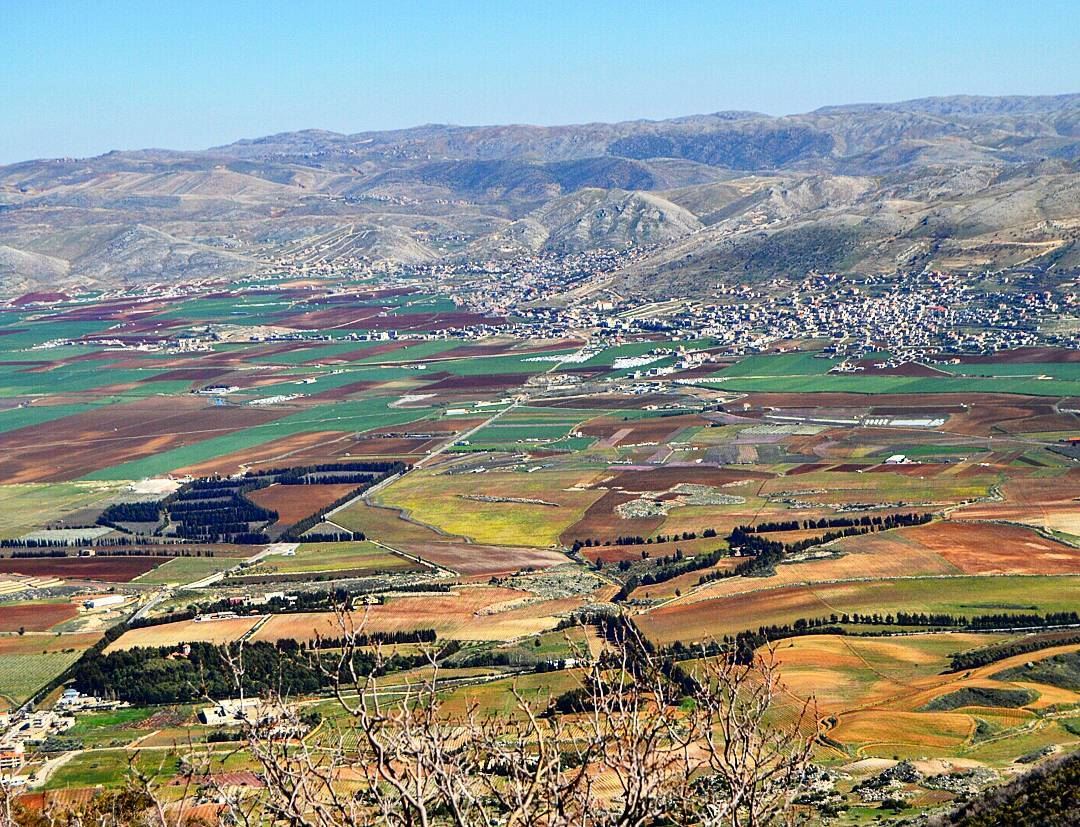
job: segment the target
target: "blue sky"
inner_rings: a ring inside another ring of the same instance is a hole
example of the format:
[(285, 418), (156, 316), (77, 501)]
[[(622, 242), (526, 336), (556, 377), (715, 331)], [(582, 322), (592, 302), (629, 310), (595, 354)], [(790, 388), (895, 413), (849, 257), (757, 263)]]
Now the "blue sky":
[(1080, 91), (1080, 2), (1001, 0), (818, 2), (755, 0), (701, 2), (608, 0), (384, 2), (217, 2), (0, 0), (0, 164), (36, 157), (85, 156), (116, 149), (151, 147), (196, 149), (293, 129), (320, 128), (349, 132), (433, 123), (566, 123), (666, 117), (725, 109), (749, 109), (784, 115), (838, 102), (887, 101), (941, 94), (1049, 94)]

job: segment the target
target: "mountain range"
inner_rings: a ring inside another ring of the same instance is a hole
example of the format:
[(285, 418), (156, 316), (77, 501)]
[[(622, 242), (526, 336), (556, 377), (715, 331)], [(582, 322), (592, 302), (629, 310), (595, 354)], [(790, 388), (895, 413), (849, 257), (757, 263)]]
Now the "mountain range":
[(239, 274), (284, 263), (310, 267), (460, 261), (638, 246), (644, 250), (618, 277), (624, 289), (647, 295), (704, 295), (725, 283), (824, 271), (901, 274), (929, 269), (964, 271), (1021, 267), (1066, 274), (1080, 265), (1080, 94), (1036, 97), (943, 97), (888, 104), (840, 105), (782, 118), (742, 110), (664, 120), (555, 126), (430, 126), (347, 135), (317, 130), (285, 133), (192, 152), (162, 150), (116, 151), (92, 158), (35, 160), (0, 167), (0, 294), (12, 295), (48, 287), (104, 287)]

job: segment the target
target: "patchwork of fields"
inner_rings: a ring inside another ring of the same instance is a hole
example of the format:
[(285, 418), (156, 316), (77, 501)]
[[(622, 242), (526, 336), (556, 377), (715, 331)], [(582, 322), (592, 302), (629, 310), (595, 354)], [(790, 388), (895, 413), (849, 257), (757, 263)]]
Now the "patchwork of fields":
[[(550, 699), (581, 685), (578, 658), (616, 650), (602, 618), (623, 617), (665, 658), (693, 659), (695, 645), (775, 647), (787, 703), (817, 702), (819, 759), (859, 776), (862, 761), (940, 761), (951, 771), (974, 767), (1014, 773), (1033, 752), (1080, 749), (1080, 686), (1071, 669), (1080, 641), (1080, 421), (1080, 364), (1047, 347), (1033, 363), (1005, 355), (877, 371), (869, 354), (857, 374), (829, 372), (841, 363), (810, 341), (797, 352), (732, 355), (709, 339), (537, 340), (462, 334), (461, 325), (488, 322), (442, 296), (348, 280), (330, 286), (315, 279), (291, 286), (271, 280), (171, 300), (61, 301), (52, 306), (0, 311), (0, 704), (51, 703), (86, 659), (153, 655), (154, 676), (184, 670), (187, 643), (304, 653), (354, 627), (399, 658), (385, 680), (395, 686), (432, 674), (427, 651), (450, 680), (444, 713), (513, 711), (512, 689)], [(53, 790), (110, 785), (137, 743), (164, 751), (194, 724), (189, 699), (88, 713), (69, 734), (87, 747), (42, 783)], [(953, 656), (998, 652), (972, 668)], [(240, 772), (251, 761), (242, 748), (230, 759)], [(302, 702), (328, 710), (318, 693)]]

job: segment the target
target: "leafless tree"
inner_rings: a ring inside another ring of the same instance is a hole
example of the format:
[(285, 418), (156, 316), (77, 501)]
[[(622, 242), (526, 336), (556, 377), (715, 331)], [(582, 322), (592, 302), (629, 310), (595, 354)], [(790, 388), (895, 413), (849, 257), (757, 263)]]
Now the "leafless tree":
[[(311, 654), (333, 689), (334, 711), (312, 729), (309, 707), (328, 700), (294, 699), (272, 692), (244, 710), (243, 739), (236, 747), (256, 763), (262, 788), (232, 786), (218, 769), (225, 763), (217, 747), (188, 745), (182, 794), (162, 797), (149, 778), (133, 771), (129, 788), (59, 817), (14, 809), (5, 797), (0, 827), (194, 827), (192, 805), (213, 802), (223, 823), (248, 827), (273, 823), (295, 827), (493, 827), (648, 827), (652, 825), (763, 827), (790, 822), (793, 800), (803, 785), (817, 731), (815, 709), (784, 694), (774, 653), (767, 649), (751, 665), (707, 654), (678, 664), (652, 650), (629, 622), (618, 619), (610, 628), (613, 644), (597, 659), (580, 652), (572, 670), (579, 687), (561, 696), (529, 695), (515, 686), (499, 713), (478, 702), (461, 703), (469, 691), (441, 678), (436, 651), (419, 679), (378, 678), (381, 652), (375, 651), (376, 670), (360, 645), (363, 628), (348, 611), (338, 612), (340, 635), (331, 648), (316, 646)], [(243, 696), (243, 649), (228, 652), (238, 698)]]
[(656, 823), (760, 827), (787, 821), (811, 759), (817, 723), (813, 707), (784, 694), (774, 653), (769, 649), (747, 666), (723, 656), (703, 656), (679, 667), (654, 654), (629, 623), (619, 625), (614, 650), (575, 669), (581, 685), (564, 712), (552, 697), (530, 697), (514, 688), (510, 712), (490, 715), (476, 702), (451, 710), (445, 701), (451, 685), (441, 680), (435, 655), (425, 678), (407, 684), (358, 673), (353, 616), (339, 613), (342, 645), (328, 670), (340, 714), (302, 738), (297, 704), (274, 698), (273, 711), (248, 724), (244, 744), (262, 768), (266, 794), (235, 812), (236, 822), (274, 820), (313, 827), (339, 827), (384, 824), (394, 827), (532, 825), (555, 827), (643, 827)]

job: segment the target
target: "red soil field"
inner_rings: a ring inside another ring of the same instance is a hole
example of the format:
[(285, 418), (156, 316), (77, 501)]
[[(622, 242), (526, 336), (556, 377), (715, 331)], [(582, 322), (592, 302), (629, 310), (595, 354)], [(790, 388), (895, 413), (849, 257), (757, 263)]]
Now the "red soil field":
[(621, 444), (632, 444), (646, 442), (663, 443), (683, 428), (704, 425), (707, 421), (695, 414), (688, 414), (635, 420), (631, 419), (625, 420), (617, 416), (606, 417), (588, 422), (581, 426), (580, 430), (587, 435), (605, 438), (621, 430), (630, 429), (631, 433), (621, 440)]
[(656, 531), (664, 522), (665, 517), (623, 519), (613, 510), (620, 504), (636, 499), (637, 495), (616, 491), (608, 491), (588, 508), (581, 519), (562, 533), (559, 540), (568, 546), (576, 540), (597, 539), (614, 539), (619, 536), (638, 536), (647, 537)]
[(519, 387), (525, 380), (527, 376), (520, 374), (487, 374), (489, 375), (466, 376), (447, 376), (432, 384), (425, 385), (423, 391), (462, 390), (468, 391), (481, 390), (498, 390)]
[(12, 431), (4, 435), (5, 449), (0, 458), (0, 478), (6, 483), (44, 482), (76, 479), (94, 471), (127, 461), (152, 455), (274, 420), (288, 414), (288, 410), (272, 410), (247, 407), (216, 407), (199, 397), (153, 397), (126, 404), (112, 405)]
[(35, 303), (53, 303), (71, 300), (67, 294), (60, 292), (50, 292), (40, 291), (38, 292), (29, 292), (18, 297), (11, 302), (13, 306), (21, 307), (27, 305)]
[(826, 470), (829, 466), (828, 464), (806, 463), (797, 466), (785, 472), (785, 476), (794, 476)]
[(291, 525), (339, 499), (358, 487), (359, 483), (344, 483), (346, 484), (288, 485), (277, 484), (246, 494), (247, 498), (258, 505), (278, 512), (279, 518), (276, 525), (283, 526)]
[(946, 521), (877, 534), (865, 539), (863, 550), (868, 550), (880, 543), (902, 555), (912, 542), (937, 553), (964, 574), (1080, 574), (1080, 549), (1041, 537), (1034, 531), (1016, 526), (977, 522)]
[(569, 559), (563, 554), (554, 550), (532, 548), (502, 547), (450, 542), (396, 544), (400, 549), (468, 577), (475, 576), (488, 576), (513, 573), (527, 567), (546, 568), (567, 563)]
[(101, 638), (101, 632), (84, 633), (59, 635), (20, 635), (8, 633), (0, 636), (0, 655), (19, 654), (34, 654), (44, 652), (55, 653), (69, 648), (82, 650), (88, 648)]
[[(56, 813), (61, 813), (89, 805), (95, 796), (99, 795), (100, 789), (96, 787), (80, 787), (19, 794), (16, 799), (21, 806), (31, 811), (38, 812), (43, 812), (47, 809)], [(184, 812), (190, 818), (190, 809)]]
[(0, 558), (0, 573), (7, 574), (14, 573), (37, 577), (52, 576), (65, 579), (82, 579), (121, 583), (128, 582), (173, 558), (164, 556), (97, 556), (93, 557), (33, 558)]
[(305, 330), (348, 328), (368, 329), (367, 321), (388, 308), (378, 306), (342, 307), (325, 308), (282, 317), (276, 323), (291, 328)]
[(29, 631), (47, 631), (58, 624), (77, 616), (78, 608), (74, 603), (34, 603), (32, 604), (16, 604), (0, 606), (0, 632), (17, 632), (21, 627)]
[(153, 381), (205, 381), (210, 380), (227, 372), (226, 368), (178, 368), (150, 376), (140, 381), (144, 382)]
[(967, 364), (996, 364), (1074, 362), (1080, 361), (1080, 351), (1065, 348), (1045, 347), (1025, 347), (986, 355), (972, 355), (960, 357), (961, 362)]

